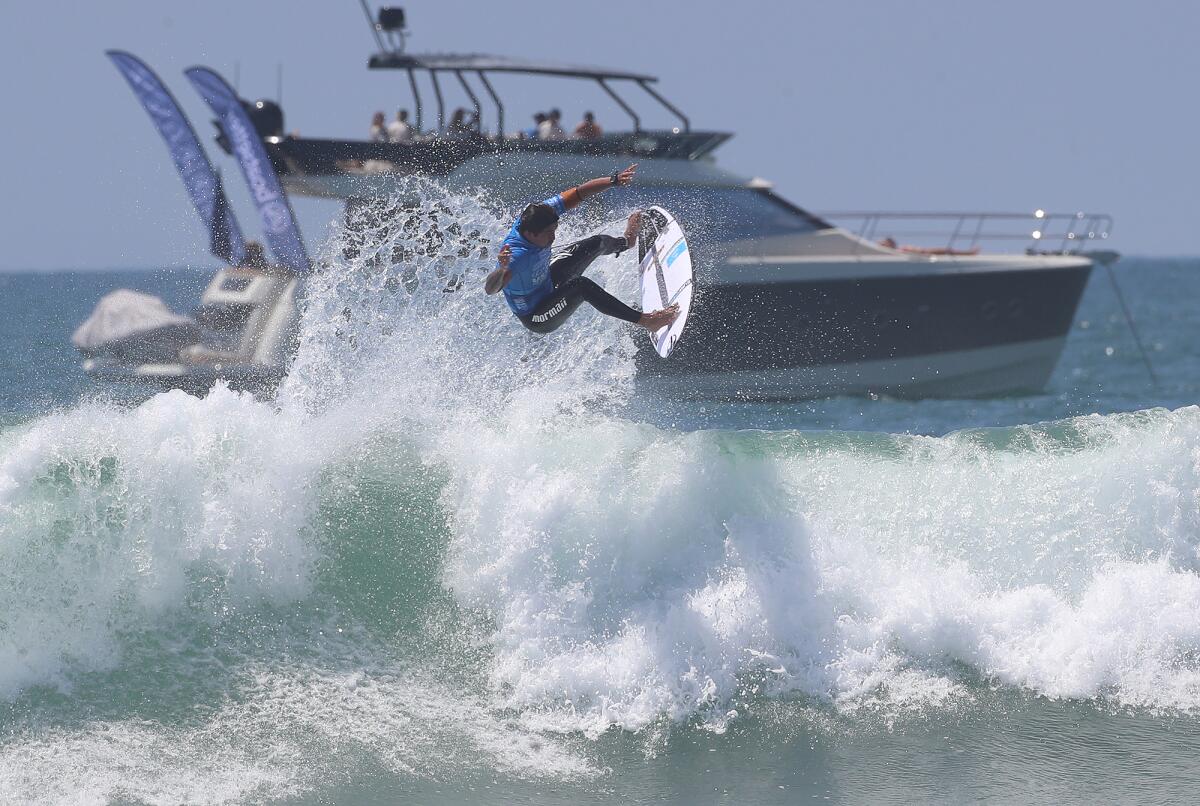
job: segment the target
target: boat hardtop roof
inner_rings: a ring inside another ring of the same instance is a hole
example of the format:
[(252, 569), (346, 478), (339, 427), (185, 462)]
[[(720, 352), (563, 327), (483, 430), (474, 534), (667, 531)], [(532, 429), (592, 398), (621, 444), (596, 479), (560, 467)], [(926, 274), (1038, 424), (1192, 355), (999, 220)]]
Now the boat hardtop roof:
[(597, 80), (626, 80), (638, 82), (658, 82), (657, 76), (622, 70), (566, 63), (535, 61), (480, 53), (463, 54), (441, 53), (414, 54), (398, 52), (383, 52), (371, 56), (368, 63), (369, 69), (386, 69), (419, 70), (452, 72), (457, 71), (522, 73), (536, 75), (548, 75)]
[[(698, 161), (733, 135), (725, 132), (693, 130), (688, 116), (655, 89), (658, 77), (636, 71), (479, 53), (412, 53), (405, 50), (406, 24), (403, 9), (386, 7), (373, 14), (367, 0), (361, 2), (377, 48), (368, 61), (368, 69), (406, 72), (413, 105), (413, 138), (404, 143), (312, 138), (284, 134), (282, 110), (264, 118), (258, 132), (265, 138), (275, 168), (298, 192), (314, 192), (310, 178), (394, 173), (445, 176), (477, 158), (497, 154), (535, 152), (549, 156), (647, 158)], [(541, 139), (505, 129), (505, 103), (488, 76), (499, 73), (568, 78), (595, 82), (629, 118), (631, 130), (610, 129), (593, 138)], [(638, 111), (618, 88), (627, 91), (631, 83), (642, 90), (660, 107), (678, 120), (677, 126), (645, 129)], [(447, 101), (442, 84), (448, 76), (468, 98), (474, 114), (469, 125), (452, 130), (447, 125)], [(432, 90), (435, 128), (426, 131), (427, 104), (421, 84)], [(485, 100), (490, 100), (495, 119), (493, 132), (485, 131), (483, 121)], [(418, 81), (417, 73), (427, 74), (429, 83)]]
[(642, 131), (641, 121), (634, 108), (606, 82), (612, 80), (629, 81), (637, 84), (660, 105), (680, 120), (683, 133), (691, 133), (690, 121), (686, 115), (649, 85), (658, 81), (656, 76), (631, 71), (555, 62), (549, 62), (476, 53), (408, 53), (405, 48), (407, 30), (404, 9), (384, 7), (379, 9), (377, 17), (372, 15), (367, 0), (360, 0), (378, 49), (368, 60), (368, 69), (390, 69), (407, 71), (414, 98), (417, 128), (422, 129), (422, 103), (415, 76), (416, 71), (429, 72), (438, 106), (438, 128), (443, 129), (445, 124), (444, 103), (438, 80), (438, 73), (453, 73), (472, 104), (478, 122), (481, 111), (480, 99), (466, 79), (464, 73), (474, 73), (497, 109), (497, 135), (503, 136), (503, 103), (488, 80), (487, 73), (511, 73), (595, 80), (604, 91), (632, 120), (634, 133)]

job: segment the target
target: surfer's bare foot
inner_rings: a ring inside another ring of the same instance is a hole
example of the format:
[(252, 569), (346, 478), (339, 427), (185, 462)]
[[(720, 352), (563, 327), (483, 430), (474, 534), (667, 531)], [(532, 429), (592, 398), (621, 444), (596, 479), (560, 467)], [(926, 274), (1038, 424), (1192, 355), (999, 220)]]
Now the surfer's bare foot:
[(679, 305), (673, 304), (664, 309), (648, 313), (643, 313), (640, 318), (637, 324), (653, 332), (670, 325), (679, 316)]
[(624, 235), (626, 244), (626, 248), (631, 248), (636, 244), (638, 235), (640, 231), (641, 211), (636, 211), (630, 215), (628, 220)]

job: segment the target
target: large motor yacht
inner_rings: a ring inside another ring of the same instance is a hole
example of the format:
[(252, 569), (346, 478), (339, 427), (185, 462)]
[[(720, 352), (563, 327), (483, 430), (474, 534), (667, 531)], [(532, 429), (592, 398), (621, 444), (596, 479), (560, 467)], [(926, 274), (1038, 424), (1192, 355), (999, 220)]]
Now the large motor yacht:
[[(954, 214), (943, 243), (917, 247), (874, 238), (886, 214), (816, 215), (783, 198), (764, 180), (737, 175), (718, 166), (712, 155), (731, 133), (693, 130), (688, 117), (656, 90), (654, 76), (627, 71), (472, 54), (414, 54), (404, 51), (404, 12), (386, 7), (369, 20), (378, 50), (369, 60), (369, 69), (395, 71), (412, 95), (413, 137), (404, 143), (308, 138), (284, 134), (283, 111), (270, 101), (244, 105), (288, 194), (345, 200), (348, 222), (354, 209), (402, 194), (410, 176), (429, 177), (450, 190), (478, 191), (515, 210), (529, 200), (635, 161), (640, 164), (636, 185), (612, 190), (588, 205), (608, 205), (613, 215), (657, 203), (673, 212), (688, 233), (696, 275), (696, 294), (686, 332), (670, 359), (660, 360), (647, 341), (638, 356), (638, 383), (676, 397), (786, 400), (842, 394), (886, 394), (898, 396), (979, 396), (1040, 391), (1055, 368), (1095, 259), (1114, 259), (1115, 252), (1087, 252), (1085, 247), (1107, 237), (1112, 221), (1105, 215), (1035, 213), (1031, 215)], [(523, 136), (505, 126), (505, 105), (488, 77), (497, 74), (548, 76), (594, 83), (630, 116), (630, 128), (591, 139), (546, 140)], [(448, 130), (442, 81), (457, 84), (475, 109), (473, 123)], [(646, 129), (628, 91), (667, 112), (678, 125)], [(1028, 248), (1018, 253), (980, 253), (980, 246), (996, 236), (1028, 238)], [(259, 374), (277, 378), (286, 368), (275, 338)], [(295, 281), (270, 298), (291, 317), (301, 284)], [(189, 364), (206, 378), (220, 371), (219, 361)], [(428, 108), (420, 84), (433, 89), (433, 109)], [(241, 343), (239, 356), (258, 355), (253, 344)], [(857, 232), (838, 224), (855, 218), (864, 224)], [(272, 332), (289, 331), (283, 320)]]
[[(615, 213), (656, 203), (672, 210), (688, 232), (697, 273), (697, 296), (685, 336), (669, 360), (660, 360), (647, 345), (638, 358), (638, 380), (674, 395), (688, 397), (792, 399), (839, 394), (882, 393), (903, 396), (972, 396), (1037, 391), (1045, 385), (1058, 360), (1094, 261), (1079, 247), (1108, 236), (1111, 220), (1102, 214), (956, 215), (948, 219), (946, 240), (936, 249), (885, 245), (781, 198), (766, 181), (736, 175), (717, 166), (711, 153), (733, 135), (693, 129), (687, 116), (655, 90), (655, 76), (621, 70), (528, 61), (476, 54), (409, 54), (403, 48), (404, 19), (399, 9), (382, 9), (373, 27), (379, 52), (369, 58), (369, 69), (398, 71), (411, 94), (417, 132), (423, 132), (427, 111), (436, 115), (436, 128), (406, 144), (286, 137), (280, 111), (268, 109), (260, 126), (285, 187), (292, 194), (345, 199), (349, 207), (396, 194), (409, 174), (428, 175), (452, 190), (486, 189), (491, 197), (512, 207), (634, 159), (640, 164), (637, 184), (599, 197)], [(629, 114), (631, 129), (587, 140), (538, 140), (505, 129), (505, 107), (488, 77), (497, 73), (560, 77), (594, 83)], [(447, 136), (443, 81), (458, 84), (474, 107), (475, 128)], [(626, 90), (641, 91), (678, 121), (669, 129), (644, 129)], [(979, 245), (1000, 234), (1028, 238), (1030, 248), (1019, 254), (980, 254)], [(428, 110), (420, 84), (433, 88), (434, 110)], [(877, 228), (881, 215), (861, 216)], [(484, 117), (494, 120), (494, 131), (485, 131)]]

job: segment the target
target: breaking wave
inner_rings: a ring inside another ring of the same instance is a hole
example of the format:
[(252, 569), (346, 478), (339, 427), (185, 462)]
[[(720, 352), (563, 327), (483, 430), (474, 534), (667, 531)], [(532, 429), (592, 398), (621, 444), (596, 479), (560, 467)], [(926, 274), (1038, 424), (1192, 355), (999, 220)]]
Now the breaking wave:
[[(530, 337), (480, 284), (507, 223), (483, 201), (415, 183), (405, 198), (361, 210), (324, 254), (326, 267), (309, 284), (296, 361), (276, 400), (264, 403), (219, 387), (202, 399), (168, 392), (130, 410), (91, 402), (0, 432), (0, 695), (12, 711), (10, 740), (0, 746), (0, 793), (26, 797), (51, 768), (76, 792), (167, 802), (284, 794), (321, 774), (324, 759), (366, 755), (372, 764), (433, 778), (478, 766), (553, 777), (598, 775), (585, 743), (615, 727), (637, 733), (665, 723), (719, 730), (765, 702), (798, 698), (845, 714), (951, 707), (994, 683), (1040, 695), (1189, 711), (1200, 707), (1200, 410), (1153, 411), (931, 437), (784, 431), (681, 431), (640, 422), (624, 407), (633, 392), (635, 334), (587, 309), (551, 338)], [(205, 789), (206, 773), (184, 764), (163, 778), (163, 747), (225, 761), (207, 772), (233, 789)], [(610, 259), (592, 271), (620, 296), (633, 297), (633, 270)]]

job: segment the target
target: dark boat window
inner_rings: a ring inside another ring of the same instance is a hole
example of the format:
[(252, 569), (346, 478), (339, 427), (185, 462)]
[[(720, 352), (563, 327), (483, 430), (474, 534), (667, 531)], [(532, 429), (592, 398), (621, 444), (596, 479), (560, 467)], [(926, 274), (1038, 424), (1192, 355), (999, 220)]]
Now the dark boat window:
[(640, 187), (636, 186), (609, 193), (601, 199), (614, 211), (657, 204), (669, 210), (677, 217), (687, 233), (690, 241), (701, 242), (705, 239), (722, 242), (776, 235), (801, 234), (816, 231), (824, 226), (820, 220), (766, 192), (750, 188), (667, 187), (660, 186)]

